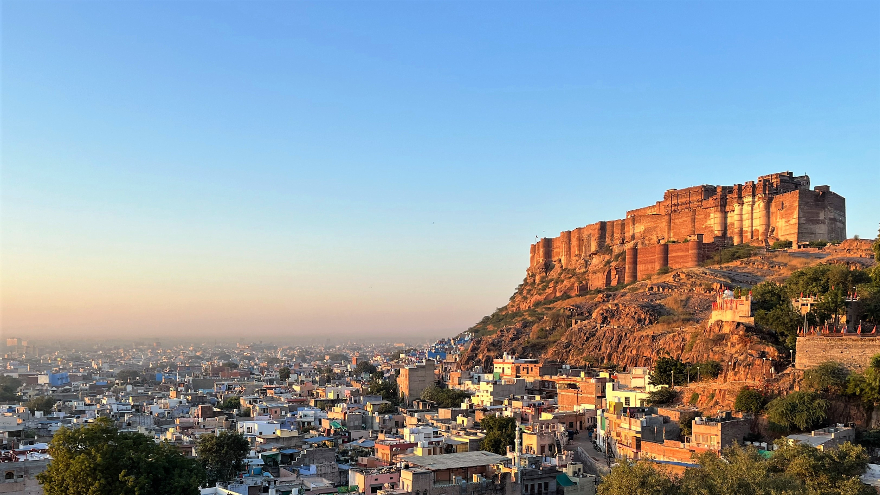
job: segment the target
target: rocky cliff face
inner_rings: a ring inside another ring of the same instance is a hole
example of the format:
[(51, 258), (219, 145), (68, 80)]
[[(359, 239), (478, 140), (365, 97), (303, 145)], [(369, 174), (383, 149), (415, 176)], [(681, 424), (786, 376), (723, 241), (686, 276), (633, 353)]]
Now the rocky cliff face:
[(507, 352), (523, 357), (581, 366), (652, 366), (659, 357), (668, 356), (687, 362), (717, 361), (724, 369), (716, 381), (694, 383), (682, 390), (681, 400), (708, 411), (731, 408), (737, 392), (744, 386), (759, 388), (767, 392), (782, 392), (797, 389), (802, 372), (790, 368), (791, 354), (774, 335), (753, 326), (733, 323), (708, 324), (712, 304), (719, 286), (746, 288), (766, 280), (783, 281), (793, 270), (817, 263), (840, 263), (855, 267), (873, 265), (870, 241), (851, 240), (821, 250), (809, 249), (792, 252), (759, 252), (755, 256), (718, 266), (682, 269), (629, 285), (621, 285), (602, 290), (584, 290), (590, 277), (602, 276), (622, 266), (624, 259), (609, 253), (592, 255), (581, 265), (569, 269), (553, 263), (529, 268), (525, 279), (505, 306), (471, 328), (477, 338), (459, 360), (463, 369), (478, 366), (491, 370), (492, 360)]
[[(650, 366), (659, 356), (669, 356), (690, 362), (712, 359), (724, 365), (727, 378), (731, 380), (750, 379), (765, 372), (770, 376), (770, 366), (786, 364), (789, 357), (774, 336), (743, 325), (727, 323), (708, 326), (705, 322), (709, 316), (718, 278), (708, 270), (699, 269), (687, 272), (677, 272), (653, 283), (641, 283), (621, 291), (569, 298), (506, 314), (521, 316), (518, 320), (476, 340), (462, 358), (462, 365), (466, 367), (477, 365), (490, 369), (492, 360), (504, 352), (579, 366), (615, 364), (619, 367)], [(521, 298), (516, 297), (510, 302), (520, 309), (535, 297)]]
[[(730, 323), (708, 325), (712, 304), (719, 286), (750, 286), (785, 270), (787, 265), (770, 254), (761, 258), (748, 258), (721, 267), (683, 269), (630, 285), (609, 290), (578, 293), (578, 283), (592, 273), (588, 265), (583, 271), (552, 267), (546, 271), (532, 269), (507, 305), (486, 318), (473, 328), (477, 337), (459, 361), (462, 367), (491, 369), (493, 359), (507, 352), (524, 357), (579, 366), (607, 366), (612, 364), (620, 368), (651, 366), (659, 357), (668, 356), (687, 362), (718, 361), (723, 367), (722, 375), (705, 391), (705, 384), (696, 383), (681, 396), (702, 408), (730, 407), (737, 391), (745, 384), (758, 384), (769, 391), (790, 389), (798, 378), (793, 374), (778, 374), (789, 367), (790, 354), (773, 335), (752, 326)], [(596, 262), (602, 271), (619, 262), (611, 254)]]

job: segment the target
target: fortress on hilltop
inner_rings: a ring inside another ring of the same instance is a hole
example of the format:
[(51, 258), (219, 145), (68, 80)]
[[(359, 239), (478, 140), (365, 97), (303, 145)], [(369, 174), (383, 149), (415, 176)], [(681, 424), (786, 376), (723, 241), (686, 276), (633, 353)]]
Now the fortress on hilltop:
[(662, 200), (652, 205), (629, 211), (624, 219), (603, 221), (561, 233), (558, 237), (541, 239), (530, 247), (530, 271), (545, 271), (559, 262), (563, 268), (588, 269), (590, 255), (626, 251), (624, 266), (611, 266), (607, 272), (591, 278), (590, 288), (603, 287), (640, 280), (662, 268), (683, 268), (697, 266), (721, 247), (745, 243), (765, 245), (777, 240), (788, 240), (795, 244), (812, 241), (840, 241), (846, 239), (845, 199), (825, 185), (810, 188), (809, 176), (794, 176), (790, 171), (761, 176), (757, 180), (731, 186), (704, 185), (666, 191)]

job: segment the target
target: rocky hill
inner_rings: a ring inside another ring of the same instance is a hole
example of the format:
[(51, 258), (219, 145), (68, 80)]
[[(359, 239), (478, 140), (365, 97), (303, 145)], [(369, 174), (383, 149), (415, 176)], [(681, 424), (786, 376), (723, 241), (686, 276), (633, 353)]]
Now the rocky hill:
[[(730, 323), (707, 325), (717, 290), (722, 286), (747, 288), (766, 280), (782, 281), (796, 269), (820, 263), (840, 263), (853, 266), (873, 265), (870, 241), (848, 240), (837, 246), (793, 251), (769, 251), (762, 248), (741, 248), (740, 254), (748, 257), (721, 264), (676, 270), (656, 275), (645, 281), (581, 293), (577, 287), (592, 275), (588, 265), (581, 270), (551, 266), (542, 271), (530, 268), (524, 281), (516, 290), (508, 303), (470, 329), (477, 337), (459, 361), (464, 369), (479, 365), (490, 370), (492, 360), (507, 352), (523, 357), (566, 363), (575, 366), (651, 366), (658, 357), (669, 356), (687, 362), (714, 360), (722, 365), (723, 372), (710, 390), (699, 394), (696, 404), (702, 407), (729, 406), (737, 390), (745, 384), (760, 384), (761, 388), (786, 390), (796, 386), (796, 373), (790, 369), (790, 352), (773, 332), (755, 326)], [(589, 263), (602, 271), (622, 260), (607, 252)]]

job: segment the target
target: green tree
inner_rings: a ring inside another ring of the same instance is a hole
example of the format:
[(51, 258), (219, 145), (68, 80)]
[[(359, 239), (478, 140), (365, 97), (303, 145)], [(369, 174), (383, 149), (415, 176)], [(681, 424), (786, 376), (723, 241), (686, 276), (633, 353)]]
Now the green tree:
[(833, 321), (836, 325), (839, 321), (839, 317), (843, 312), (845, 308), (845, 299), (844, 297), (845, 289), (835, 285), (835, 288), (825, 293), (814, 307), (811, 312), (814, 313), (818, 321)]
[(40, 411), (46, 414), (51, 413), (56, 402), (54, 398), (50, 396), (40, 396), (30, 399), (26, 404), (26, 405), (33, 415), (36, 411)]
[(713, 452), (702, 453), (693, 457), (700, 468), (687, 470), (682, 477), (669, 476), (656, 465), (646, 461), (635, 463), (625, 461), (615, 466), (599, 488), (599, 495), (657, 494), (668, 495), (865, 495), (876, 493), (874, 489), (860, 482), (859, 475), (866, 469), (868, 458), (863, 447), (846, 443), (838, 448), (822, 451), (806, 444), (781, 444), (770, 459), (766, 459), (753, 447), (743, 448), (736, 445), (724, 450), (720, 455)]
[(840, 363), (832, 361), (826, 361), (815, 367), (805, 371), (803, 377), (803, 383), (806, 389), (812, 391), (821, 393), (840, 394), (844, 393), (847, 388), (850, 371)]
[(516, 423), (514, 419), (509, 417), (487, 416), (480, 421), (480, 426), (485, 432), (485, 436), (481, 444), (481, 449), (487, 451), (493, 452), (500, 455), (505, 455), (507, 447), (515, 445), (516, 433)]
[(240, 398), (239, 396), (233, 396), (229, 396), (219, 403), (218, 404), (218, 408), (225, 410), (236, 410), (241, 407)]
[(756, 390), (744, 387), (737, 393), (734, 404), (735, 411), (752, 413), (757, 415), (763, 410), (766, 403), (766, 399), (762, 393)]
[(394, 413), (397, 411), (397, 407), (387, 403), (383, 403), (379, 408), (377, 412), (380, 414), (387, 414)]
[(874, 253), (875, 261), (876, 261), (880, 262), (880, 229), (878, 229), (878, 235), (876, 239), (874, 241), (872, 245), (872, 249)]
[(654, 367), (649, 376), (650, 380), (653, 385), (666, 385), (671, 386), (674, 375), (675, 384), (682, 384), (687, 382), (688, 376), (687, 366), (680, 360), (669, 357), (661, 357), (654, 363)]
[(237, 369), (238, 369), (239, 365), (238, 363), (232, 361), (228, 361), (223, 363), (223, 366), (232, 370)]
[[(682, 416), (679, 421), (680, 432), (682, 437), (691, 436), (692, 434), (692, 424), (693, 419), (687, 416)], [(681, 439), (684, 440), (684, 438)]]
[(793, 430), (804, 431), (813, 429), (821, 425), (827, 417), (828, 400), (822, 399), (816, 392), (798, 391), (773, 399), (767, 406), (767, 417), (774, 429), (785, 432)]
[(861, 483), (859, 477), (866, 469), (868, 462), (868, 455), (863, 447), (847, 442), (837, 448), (821, 451), (807, 444), (781, 445), (768, 462), (772, 472), (784, 474), (798, 480), (804, 487), (803, 493), (829, 495), (860, 495), (877, 494), (874, 489)]
[(652, 406), (661, 405), (665, 405), (673, 403), (678, 397), (679, 393), (669, 387), (665, 387), (653, 391), (648, 394), (647, 404)]
[(722, 366), (719, 362), (712, 360), (705, 361), (696, 363), (690, 366), (689, 376), (692, 378), (696, 372), (698, 380), (704, 380), (715, 379), (720, 375), (723, 370)]
[(861, 400), (869, 412), (878, 404), (880, 404), (880, 355), (874, 355), (871, 360), (869, 367), (864, 371), (860, 373), (853, 373), (849, 375), (848, 380), (846, 394), (857, 397)]
[(798, 327), (802, 325), (803, 319), (794, 309), (790, 303), (784, 303), (769, 310), (765, 310), (761, 309), (754, 312), (755, 323), (760, 326), (772, 330), (789, 348), (793, 348), (796, 342)]
[(722, 457), (713, 452), (707, 452), (694, 457), (701, 468), (686, 471), (681, 481), (681, 493), (689, 495), (734, 495), (749, 494), (762, 495), (799, 493), (797, 480), (784, 474), (772, 472), (769, 464), (754, 448), (744, 449), (738, 446), (725, 450)]
[(289, 380), (291, 375), (291, 369), (286, 366), (279, 369), (279, 376), (280, 380), (285, 381)]
[(196, 461), (185, 457), (173, 446), (165, 442), (156, 444), (151, 437), (137, 433), (121, 432), (108, 419), (99, 418), (94, 424), (75, 429), (61, 428), (54, 436), (50, 444), (49, 453), (52, 459), (45, 471), (36, 476), (46, 495), (87, 495), (120, 494), (145, 495), (159, 493), (173, 495), (197, 495), (206, 473)]
[(371, 376), (377, 373), (378, 371), (377, 367), (368, 361), (360, 361), (354, 369), (354, 374), (359, 376), (364, 374), (371, 375)]
[(786, 304), (790, 304), (789, 299), (782, 285), (768, 281), (757, 285), (752, 288), (752, 307), (754, 311), (764, 310), (769, 311), (778, 306)]
[(635, 463), (624, 460), (614, 467), (609, 475), (605, 476), (598, 490), (598, 495), (676, 495), (680, 493), (677, 478), (672, 478), (665, 473), (660, 471), (646, 461), (642, 461)]
[(378, 395), (395, 406), (401, 405), (401, 398), (397, 384), (393, 377), (389, 379), (382, 379), (374, 378), (370, 383), (368, 389), (368, 393), (372, 395)]
[(15, 401), (19, 400), (18, 389), (22, 386), (22, 381), (16, 378), (3, 375), (5, 376), (0, 376), (0, 401)]
[(250, 445), (243, 435), (237, 432), (223, 431), (216, 435), (207, 434), (200, 436), (196, 445), (196, 451), (198, 459), (206, 472), (208, 485), (212, 485), (218, 482), (227, 482), (233, 479), (245, 469), (244, 460), (249, 452)]
[(471, 395), (463, 391), (439, 386), (435, 384), (427, 388), (422, 394), (421, 399), (433, 402), (439, 407), (444, 408), (460, 407), (463, 401)]

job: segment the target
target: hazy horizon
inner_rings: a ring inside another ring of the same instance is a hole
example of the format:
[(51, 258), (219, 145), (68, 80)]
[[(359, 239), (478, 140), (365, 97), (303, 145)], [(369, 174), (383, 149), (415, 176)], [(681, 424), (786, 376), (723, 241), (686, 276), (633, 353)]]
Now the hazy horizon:
[(274, 341), (320, 338), (418, 339), (457, 335), (506, 302), (526, 274), (530, 242), (598, 221), (622, 218), (627, 210), (655, 203), (667, 189), (703, 184), (731, 185), (783, 170), (811, 176), (813, 185), (826, 184), (847, 199), (847, 236), (876, 237), (880, 216), (880, 2), (736, 2), (600, 3), (50, 2), (2, 2), (2, 169), (0, 173), (0, 256), (3, 336), (43, 339), (211, 338)]

